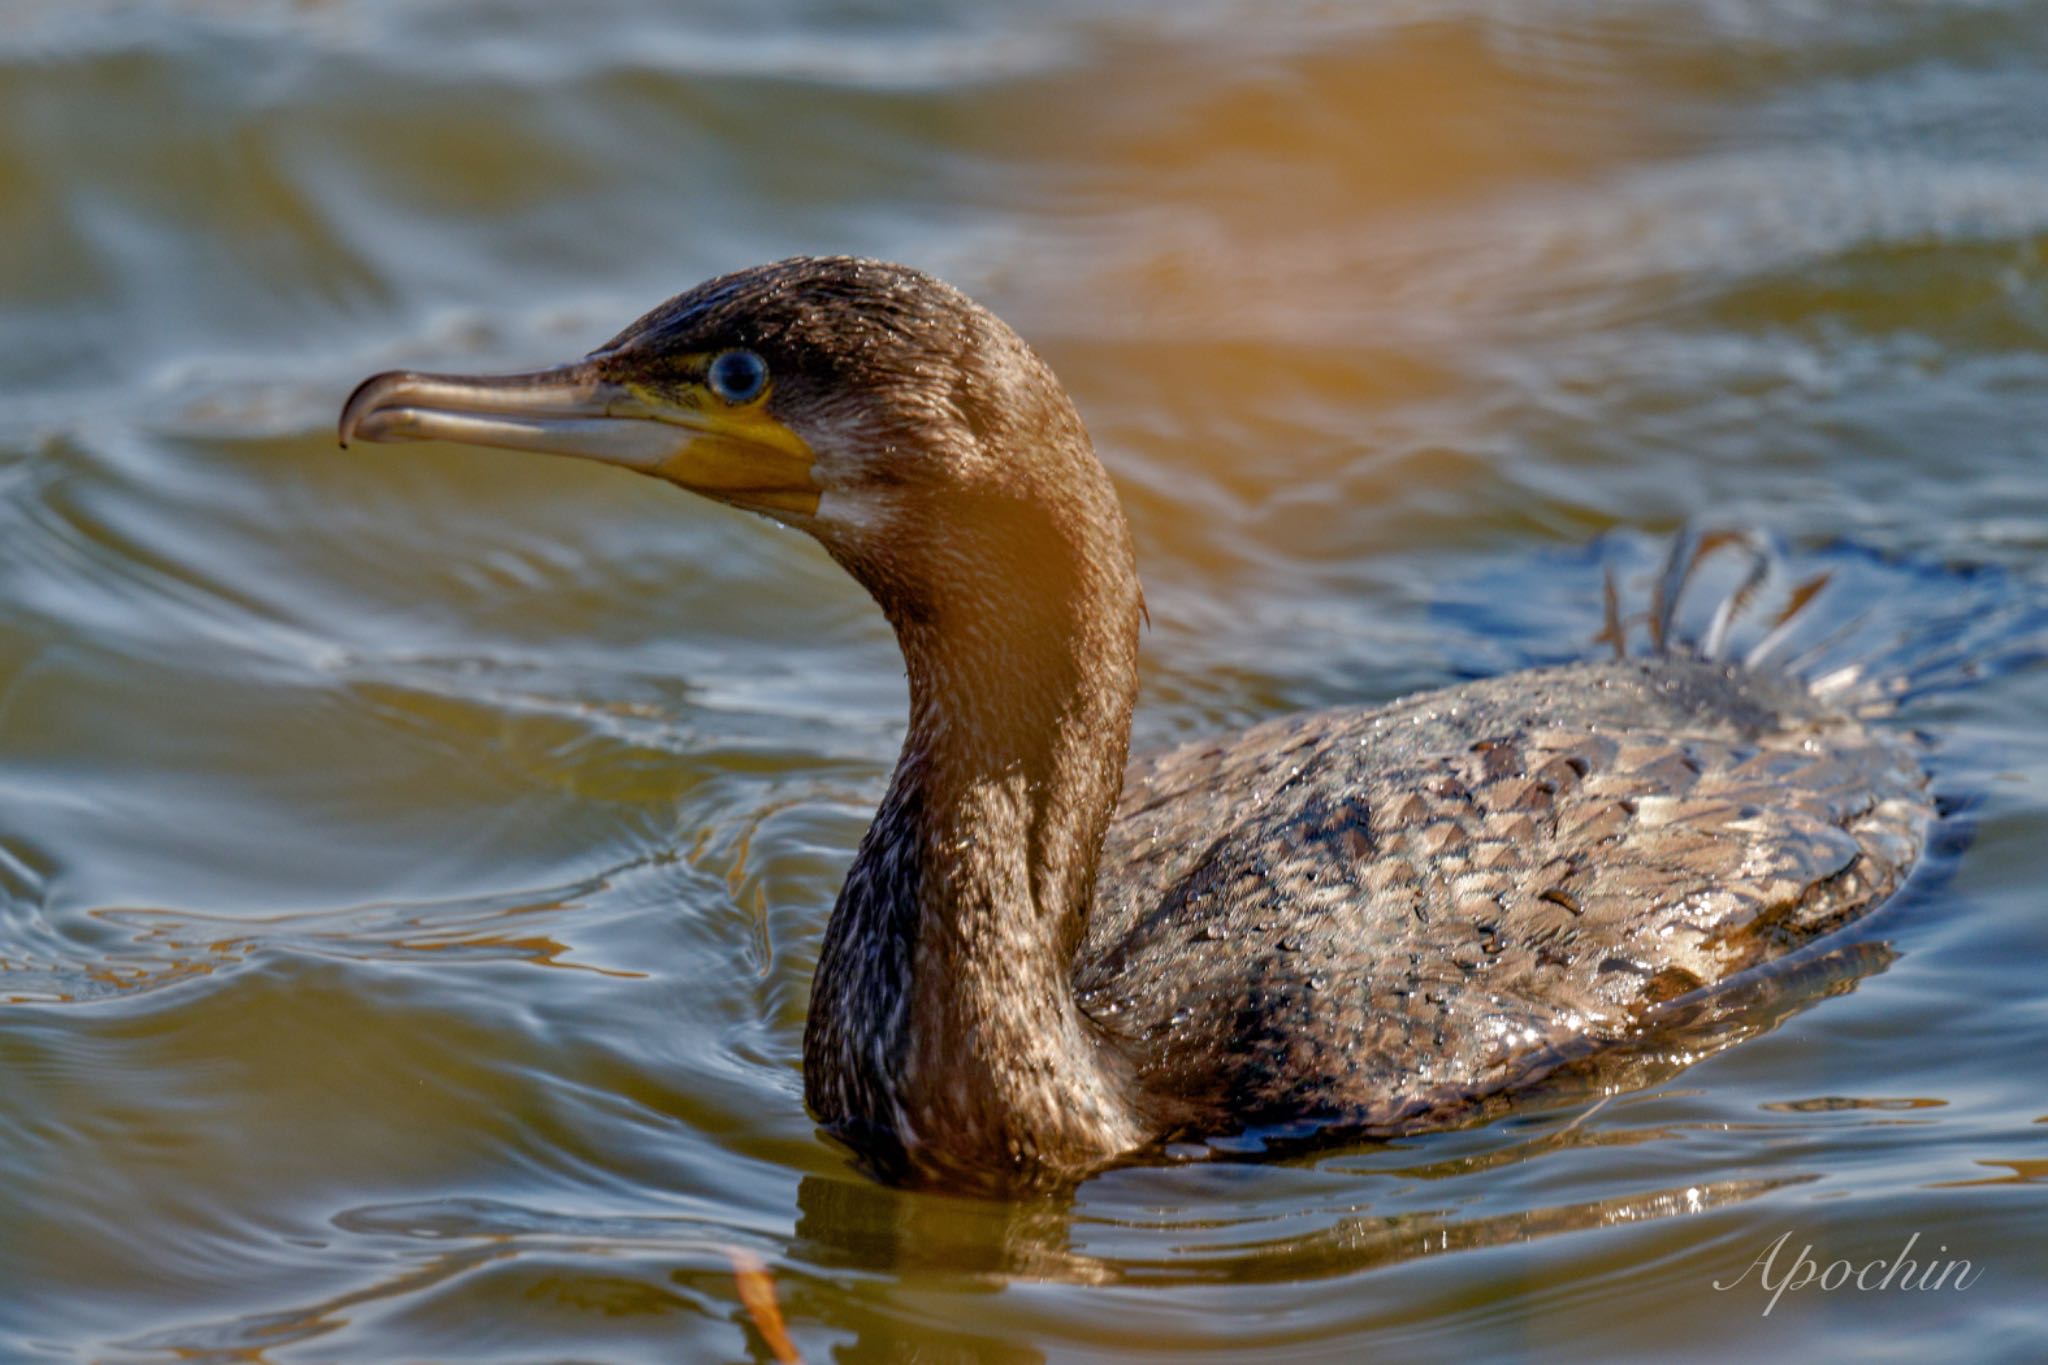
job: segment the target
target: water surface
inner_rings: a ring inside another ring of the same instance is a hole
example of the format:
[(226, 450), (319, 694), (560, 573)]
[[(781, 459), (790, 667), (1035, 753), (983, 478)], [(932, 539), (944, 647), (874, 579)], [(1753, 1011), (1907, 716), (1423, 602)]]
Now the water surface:
[[(1158, 744), (1302, 707), (1357, 703), (1592, 648), (1603, 563), (1638, 594), (1656, 543), (1690, 517), (1764, 526), (1902, 623), (1981, 618), (2038, 591), (2048, 501), (2048, 5), (2011, 1), (1825, 6), (1786, 0), (951, 5), (361, 0), (10, 0), (0, 20), (0, 1350), (7, 1361), (767, 1359), (734, 1287), (733, 1252), (765, 1262), (807, 1359), (1239, 1361), (1474, 1358), (2039, 1358), (2047, 1148), (2042, 673), (2015, 669), (1923, 703), (1961, 855), (1847, 940), (1839, 967), (1756, 1011), (1748, 1040), (1614, 1096), (1590, 1095), (1465, 1131), (1289, 1162), (1116, 1171), (1061, 1199), (1006, 1205), (879, 1189), (815, 1134), (800, 1105), (800, 1028), (819, 929), (901, 736), (902, 671), (870, 604), (805, 540), (613, 470), (442, 447), (333, 449), (333, 416), (353, 381), (382, 367), (513, 368), (572, 357), (704, 275), (798, 251), (860, 251), (923, 264), (983, 298), (1041, 347), (1071, 388), (1131, 509), (1152, 614), (1138, 742)], [(1889, 1257), (1911, 1235), (1982, 1268), (1968, 1291), (1914, 1294), (1716, 1292), (1785, 1231), (1821, 1259)]]

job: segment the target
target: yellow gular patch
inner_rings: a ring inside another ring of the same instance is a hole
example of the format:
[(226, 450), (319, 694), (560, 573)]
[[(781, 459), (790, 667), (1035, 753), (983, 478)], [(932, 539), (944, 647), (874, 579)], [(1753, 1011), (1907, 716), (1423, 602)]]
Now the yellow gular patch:
[(813, 451), (802, 437), (767, 413), (767, 400), (772, 388), (745, 405), (730, 405), (695, 383), (680, 394), (659, 394), (637, 385), (630, 388), (636, 398), (688, 435), (678, 448), (654, 473), (690, 491), (755, 510), (814, 515), (822, 492), (812, 478)]

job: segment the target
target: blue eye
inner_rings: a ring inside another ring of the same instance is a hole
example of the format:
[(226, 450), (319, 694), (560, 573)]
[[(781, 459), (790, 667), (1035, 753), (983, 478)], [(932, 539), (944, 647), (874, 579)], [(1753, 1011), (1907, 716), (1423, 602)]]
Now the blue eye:
[(716, 356), (711, 363), (707, 375), (709, 386), (722, 399), (730, 403), (747, 403), (760, 396), (768, 382), (768, 366), (760, 356), (749, 350), (735, 349), (725, 351)]

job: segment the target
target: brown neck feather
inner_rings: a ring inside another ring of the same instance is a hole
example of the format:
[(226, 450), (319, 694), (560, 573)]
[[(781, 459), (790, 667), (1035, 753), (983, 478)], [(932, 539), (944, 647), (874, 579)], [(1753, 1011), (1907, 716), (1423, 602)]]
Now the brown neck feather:
[(962, 551), (944, 556), (943, 590), (919, 594), (867, 566), (857, 568), (894, 623), (910, 677), (910, 729), (889, 789), (852, 867), (829, 926), (814, 985), (806, 1048), (807, 1097), (816, 1116), (889, 1174), (993, 1178), (1083, 1166), (1136, 1140), (1123, 1074), (1075, 1003), (1071, 974), (1094, 893), (1097, 856), (1119, 792), (1136, 686), (1138, 587), (1123, 519), (1091, 454), (1087, 461), (1102, 487), (1071, 503), (1009, 500), (951, 511), (947, 530)]

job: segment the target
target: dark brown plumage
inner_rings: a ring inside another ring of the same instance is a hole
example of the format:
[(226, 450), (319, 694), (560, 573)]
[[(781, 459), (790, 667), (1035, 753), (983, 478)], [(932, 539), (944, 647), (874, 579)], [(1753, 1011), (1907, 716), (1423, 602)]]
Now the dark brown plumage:
[[(808, 532), (874, 596), (898, 633), (910, 681), (910, 724), (900, 761), (834, 908), (819, 961), (805, 1042), (806, 1098), (817, 1119), (886, 1177), (997, 1187), (1071, 1177), (1168, 1142), (1268, 1129), (1296, 1138), (1384, 1134), (1455, 1123), (1589, 1050), (1625, 1039), (1664, 1009), (1853, 919), (1887, 896), (1917, 857), (1930, 813), (1923, 772), (1905, 745), (1826, 706), (1793, 680), (1673, 655), (1518, 673), (1364, 710), (1298, 716), (1125, 764), (1142, 606), (1129, 535), (1114, 492), (1066, 396), (1042, 361), (1003, 323), (947, 286), (902, 266), (839, 258), (792, 260), (714, 280), (654, 311), (579, 365), (510, 381), (388, 374), (366, 382), (344, 414), (343, 431), (381, 439), (441, 436), (605, 458), (777, 517)], [(719, 397), (710, 361), (738, 349), (760, 357), (773, 381), (763, 397)]]
[(1106, 874), (1078, 975), (1084, 1006), (1129, 1038), (1146, 1091), (1172, 1097), (1191, 1133), (1227, 1124), (1323, 1124), (1337, 1131), (1383, 1134), (1459, 1121), (1481, 1098), (1531, 1083), (1595, 1045), (1624, 1042), (1667, 1005), (1843, 925), (1890, 893), (1918, 856), (1930, 810), (1920, 768), (1898, 744), (1818, 705), (1800, 686), (1725, 665), (1669, 657), (1613, 661), (1526, 672), (1422, 695), (1371, 711), (1286, 717), (1222, 744), (1190, 746), (1134, 762), (1105, 851)]

